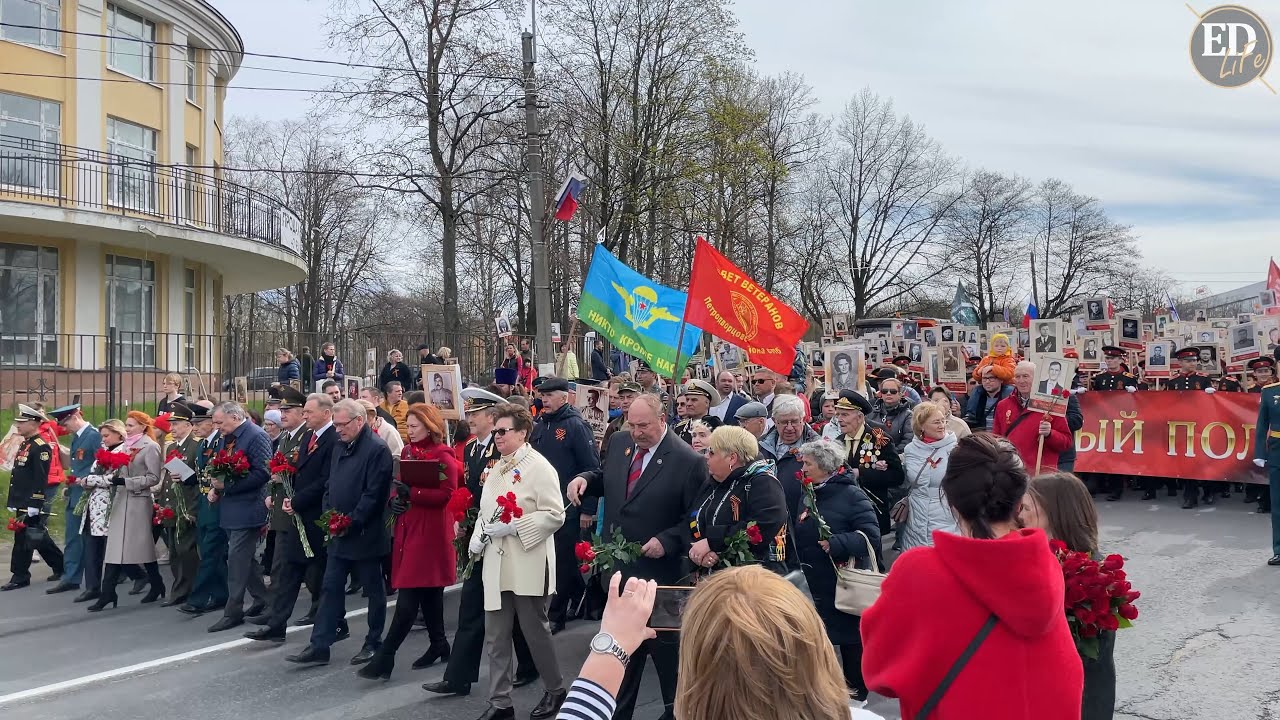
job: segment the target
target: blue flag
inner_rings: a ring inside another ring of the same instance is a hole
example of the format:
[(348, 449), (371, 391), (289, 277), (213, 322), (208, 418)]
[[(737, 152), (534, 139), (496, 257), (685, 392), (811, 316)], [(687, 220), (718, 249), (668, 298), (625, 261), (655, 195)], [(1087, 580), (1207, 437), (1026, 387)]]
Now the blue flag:
[(647, 362), (659, 375), (670, 377), (697, 351), (701, 330), (691, 325), (685, 328), (679, 359), (676, 351), (687, 300), (687, 294), (652, 282), (621, 262), (601, 245), (596, 244), (577, 312), (578, 318), (624, 352)]

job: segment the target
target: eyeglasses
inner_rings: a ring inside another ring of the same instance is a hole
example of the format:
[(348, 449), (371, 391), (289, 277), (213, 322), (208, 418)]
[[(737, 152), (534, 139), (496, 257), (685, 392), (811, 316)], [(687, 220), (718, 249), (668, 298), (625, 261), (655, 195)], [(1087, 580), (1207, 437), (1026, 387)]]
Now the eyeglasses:
[(882, 389), (879, 394), (886, 395), (895, 395), (899, 393), (899, 390), (893, 389)]
[(338, 430), (342, 430), (344, 429), (355, 421), (355, 419), (344, 422), (339, 422), (335, 420), (331, 421), (333, 426)]
[(498, 437), (503, 437), (510, 432), (514, 432), (517, 430), (514, 428), (495, 428), (493, 431), (494, 435)]

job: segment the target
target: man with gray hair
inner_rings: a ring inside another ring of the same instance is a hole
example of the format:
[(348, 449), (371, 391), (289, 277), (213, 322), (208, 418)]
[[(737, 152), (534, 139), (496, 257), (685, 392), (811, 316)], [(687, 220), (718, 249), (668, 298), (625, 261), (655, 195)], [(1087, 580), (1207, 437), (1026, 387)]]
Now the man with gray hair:
[(804, 422), (804, 399), (796, 395), (780, 395), (774, 400), (773, 415), (774, 427), (763, 436), (759, 442), (762, 453), (772, 457), (776, 462), (775, 474), (783, 487), (789, 513), (793, 522), (797, 521), (804, 484), (796, 477), (802, 466), (796, 450), (802, 445), (820, 439), (820, 435)]
[(254, 600), (247, 615), (258, 616), (266, 609), (267, 593), (261, 568), (255, 556), (256, 545), (260, 530), (267, 522), (267, 510), (261, 498), (269, 479), (268, 463), (272, 454), (272, 442), (264, 430), (248, 421), (245, 410), (235, 402), (225, 402), (214, 408), (213, 421), (220, 434), (218, 452), (242, 452), (248, 463), (248, 472), (240, 477), (212, 480), (207, 501), (221, 504), (219, 524), (227, 536), (227, 585), (229, 594), (222, 619), (209, 628), (209, 632), (217, 632), (241, 625), (244, 621), (244, 596), (247, 589)]
[(352, 573), (365, 589), (368, 599), (368, 633), (361, 649), (351, 660), (352, 665), (369, 662), (381, 645), (386, 612), (386, 599), (381, 564), (385, 542), (384, 523), (392, 479), (393, 463), (386, 446), (368, 426), (364, 406), (354, 400), (346, 399), (334, 404), (332, 425), (339, 443), (332, 453), (324, 508), (349, 519), (349, 527), (329, 539), (327, 547), (328, 558), (322, 583), (320, 603), (308, 647), (300, 653), (286, 658), (290, 662), (307, 665), (328, 664), (330, 657), (330, 646), (341, 637), (341, 624), (345, 614), (345, 585), (347, 576)]

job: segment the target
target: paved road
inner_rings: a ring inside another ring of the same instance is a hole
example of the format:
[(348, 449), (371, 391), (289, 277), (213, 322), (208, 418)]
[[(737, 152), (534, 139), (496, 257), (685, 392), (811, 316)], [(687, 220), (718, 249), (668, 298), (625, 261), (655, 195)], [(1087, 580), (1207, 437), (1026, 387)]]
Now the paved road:
[[(358, 679), (345, 660), (357, 651), (364, 624), (358, 616), (351, 621), (354, 638), (336, 646), (331, 666), (300, 670), (282, 659), (305, 645), (306, 631), (293, 632), (284, 646), (237, 643), (241, 629), (212, 636), (204, 630), (215, 618), (190, 619), (173, 610), (137, 605), (138, 597), (122, 597), (121, 608), (90, 616), (66, 595), (46, 597), (42, 585), (0, 596), (0, 708), (47, 720), (194, 717), (204, 720), (289, 719), (465, 720), (479, 716), (485, 706), (486, 667), (470, 698), (429, 698), (418, 686), (441, 677), (442, 666), (416, 672), (408, 666), (428, 644), (420, 629), (409, 636), (390, 683)], [(1104, 546), (1127, 556), (1131, 580), (1143, 593), (1139, 625), (1121, 634), (1117, 650), (1119, 680), (1117, 720), (1171, 720), (1189, 718), (1280, 719), (1280, 569), (1265, 567), (1268, 518), (1249, 513), (1237, 496), (1211, 509), (1180, 511), (1174, 498), (1145, 504), (1134, 499), (1100, 505)], [(576, 673), (594, 626), (579, 622), (557, 638), (566, 678)], [(651, 720), (661, 715), (657, 689), (650, 671), (637, 720)], [(515, 703), (522, 716), (536, 704), (542, 690), (536, 685), (515, 692)], [(868, 708), (891, 719), (897, 718), (894, 702), (876, 697)], [(12, 694), (42, 688), (41, 697), (15, 700)], [(456, 595), (449, 595), (447, 618), (456, 618)]]

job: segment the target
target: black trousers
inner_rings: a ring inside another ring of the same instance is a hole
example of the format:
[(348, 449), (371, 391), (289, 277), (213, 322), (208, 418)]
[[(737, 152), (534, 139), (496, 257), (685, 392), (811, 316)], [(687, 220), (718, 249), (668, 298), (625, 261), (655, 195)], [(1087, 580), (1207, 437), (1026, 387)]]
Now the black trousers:
[(11, 582), (29, 582), (31, 578), (30, 571), (34, 552), (39, 552), (43, 560), (59, 576), (63, 571), (64, 561), (62, 551), (47, 531), (39, 542), (30, 542), (28, 533), (34, 528), (46, 528), (48, 516), (40, 515), (32, 518), (21, 514), (19, 518), (27, 525), (27, 530), (15, 534), (11, 557)]
[(305, 583), (311, 595), (310, 615), (314, 617), (319, 605), (320, 587), (323, 578), (326, 558), (321, 550), (316, 556), (305, 562), (293, 562), (283, 558), (284, 553), (278, 550), (272, 573), (272, 582), (269, 593), (270, 597), (268, 627), (283, 631), (294, 610), (301, 588)]
[(574, 547), (581, 537), (582, 532), (579, 526), (579, 513), (568, 513), (564, 524), (554, 535), (554, 543), (556, 554), (556, 593), (549, 603), (548, 610), (548, 617), (551, 622), (564, 622), (570, 619), (570, 609), (578, 607), (586, 587), (579, 570), (579, 564), (574, 551)]
[(1143, 480), (1143, 488), (1145, 492), (1152, 493), (1157, 493), (1161, 486), (1165, 486), (1171, 495), (1176, 494), (1177, 488), (1177, 480), (1170, 478), (1146, 477)]
[(1184, 489), (1183, 494), (1184, 500), (1197, 500), (1201, 495), (1206, 500), (1217, 495), (1220, 490), (1215, 482), (1188, 480), (1184, 480)]
[(612, 720), (632, 720), (644, 669), (646, 656), (652, 658), (657, 674), (665, 708), (660, 720), (674, 720), (673, 710), (678, 678), (678, 664), (679, 636), (678, 632), (659, 632), (657, 639), (645, 641), (631, 656), (631, 660), (627, 667), (618, 693), (617, 706)]
[[(485, 639), (485, 624), (484, 595), (481, 564), (477, 563), (472, 576), (464, 581), (460, 592), (458, 624), (454, 637), (450, 656), (443, 678), (447, 682), (455, 685), (477, 683), (479, 674), (479, 665), (484, 655)], [(513, 629), (513, 643), (517, 660), (516, 675), (522, 677), (533, 673), (534, 663), (529, 649), (517, 620)]]
[(420, 610), (426, 621), (428, 634), (432, 645), (447, 643), (444, 627), (444, 587), (435, 588), (399, 588), (397, 595), (395, 611), (382, 645), (382, 651), (386, 654), (394, 655), (411, 630)]
[[(101, 597), (111, 599), (117, 597), (116, 586), (119, 576), (126, 567), (138, 568), (136, 565), (126, 566), (107, 563), (105, 567), (102, 583)], [(164, 584), (158, 568), (158, 562), (150, 562), (142, 566), (151, 585), (155, 587), (163, 588)]]
[(844, 679), (848, 688), (862, 691), (866, 689), (861, 667), (862, 654), (862, 646), (856, 643), (838, 646), (842, 662)]
[(107, 539), (106, 536), (93, 536), (88, 528), (88, 521), (81, 534), (83, 551), (82, 566), (84, 570), (84, 591), (100, 592), (102, 585), (103, 566)]

